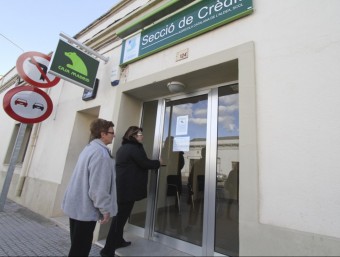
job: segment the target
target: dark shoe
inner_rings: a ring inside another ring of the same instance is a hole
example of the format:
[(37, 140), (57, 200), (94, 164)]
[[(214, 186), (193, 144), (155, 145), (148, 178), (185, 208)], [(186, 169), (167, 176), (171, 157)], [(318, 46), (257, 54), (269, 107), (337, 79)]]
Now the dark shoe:
[(103, 252), (103, 250), (100, 251), (100, 256), (103, 257), (110, 257), (117, 256), (115, 254), (111, 255)]
[(129, 241), (123, 241), (117, 245), (116, 248), (116, 249), (126, 247), (131, 245), (131, 242)]

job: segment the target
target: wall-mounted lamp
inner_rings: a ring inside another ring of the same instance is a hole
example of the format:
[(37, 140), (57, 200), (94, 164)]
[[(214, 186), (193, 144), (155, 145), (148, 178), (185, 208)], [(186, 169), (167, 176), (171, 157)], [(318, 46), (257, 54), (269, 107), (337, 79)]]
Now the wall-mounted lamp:
[(168, 88), (171, 93), (176, 93), (184, 91), (185, 87), (186, 86), (182, 83), (177, 81), (171, 81), (173, 82), (169, 82), (167, 85)]

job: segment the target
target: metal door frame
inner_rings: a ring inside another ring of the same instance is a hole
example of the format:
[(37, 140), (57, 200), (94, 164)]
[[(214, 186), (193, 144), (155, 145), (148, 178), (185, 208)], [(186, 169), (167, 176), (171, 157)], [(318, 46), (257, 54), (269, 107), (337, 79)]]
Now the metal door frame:
[[(206, 189), (204, 193), (205, 202), (203, 216), (202, 246), (198, 246), (190, 243), (155, 232), (154, 229), (156, 213), (158, 179), (158, 175), (154, 172), (151, 174), (149, 195), (147, 205), (147, 210), (152, 210), (147, 213), (144, 237), (150, 240), (161, 242), (170, 245), (182, 251), (198, 256), (202, 255), (203, 256), (214, 255), (215, 220), (215, 213), (208, 210), (215, 210), (216, 180), (216, 174), (213, 172), (206, 173), (205, 180)], [(218, 87), (189, 94), (186, 94), (165, 99), (158, 100), (158, 102), (155, 132), (153, 158), (156, 159), (161, 155), (161, 145), (162, 143), (166, 104), (167, 101), (173, 101), (206, 94), (208, 102), (207, 109), (207, 126), (206, 147), (207, 153), (206, 164), (205, 171), (216, 171), (217, 141), (217, 127), (218, 105)]]

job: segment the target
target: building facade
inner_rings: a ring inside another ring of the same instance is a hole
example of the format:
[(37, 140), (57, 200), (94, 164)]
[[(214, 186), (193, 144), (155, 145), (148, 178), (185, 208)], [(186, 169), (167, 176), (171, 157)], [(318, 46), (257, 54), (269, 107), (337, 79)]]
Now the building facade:
[[(107, 62), (100, 60), (97, 78), (99, 82), (96, 97), (83, 100), (84, 89), (63, 79), (55, 86), (44, 90), (53, 101), (53, 113), (43, 122), (27, 125), (8, 197), (21, 204), (47, 217), (62, 216), (61, 201), (79, 154), (89, 139), (89, 124), (97, 117), (114, 121), (116, 137), (111, 147), (113, 155), (120, 145), (123, 134), (130, 125), (142, 126), (144, 130), (144, 146), (150, 158), (162, 157), (167, 165), (149, 173), (148, 198), (137, 203), (125, 231), (159, 242), (193, 255), (333, 256), (340, 256), (340, 179), (338, 155), (340, 151), (338, 88), (340, 60), (340, 20), (337, 10), (340, 5), (339, 0), (287, 0), (283, 1), (247, 0), (186, 1), (180, 0), (127, 0), (121, 2), (76, 35), (75, 39), (108, 58)], [(20, 125), (2, 110), (0, 114), (1, 122), (0, 168), (1, 184), (5, 180), (12, 152)], [(17, 69), (13, 68), (0, 81), (1, 100), (18, 81)], [(96, 228), (96, 240), (105, 238), (108, 228), (104, 225)]]

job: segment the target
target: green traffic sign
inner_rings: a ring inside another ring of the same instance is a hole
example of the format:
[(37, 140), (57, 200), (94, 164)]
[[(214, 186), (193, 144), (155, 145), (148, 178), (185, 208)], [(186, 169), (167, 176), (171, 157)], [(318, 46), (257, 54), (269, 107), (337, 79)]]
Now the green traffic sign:
[(59, 40), (57, 48), (53, 56), (48, 72), (87, 89), (92, 90), (94, 87), (97, 72), (99, 65), (99, 61), (91, 57), (82, 51), (75, 47), (62, 40)]

